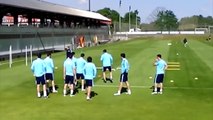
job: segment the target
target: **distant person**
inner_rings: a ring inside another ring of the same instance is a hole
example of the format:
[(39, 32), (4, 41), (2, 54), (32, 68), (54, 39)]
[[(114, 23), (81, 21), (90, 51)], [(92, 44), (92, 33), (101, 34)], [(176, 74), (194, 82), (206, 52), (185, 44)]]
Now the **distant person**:
[(122, 91), (123, 84), (125, 84), (127, 88), (127, 93), (125, 93), (131, 95), (130, 85), (128, 81), (128, 76), (129, 66), (128, 59), (127, 61), (125, 53), (121, 53), (120, 57), (121, 55), (121, 69), (120, 82), (118, 90), (118, 92), (113, 95), (117, 96), (121, 94), (121, 89)]
[(86, 61), (84, 58), (85, 54), (83, 53), (81, 53), (80, 57), (77, 59), (76, 64), (76, 76), (77, 82), (80, 81), (81, 81), (81, 90), (84, 91), (85, 91), (84, 86), (85, 82), (84, 84), (84, 77), (83, 72), (84, 66), (85, 66), (87, 62)]
[(59, 92), (55, 89), (54, 74), (54, 63), (52, 58), (51, 57), (51, 53), (49, 52), (48, 51), (47, 56), (44, 60), (46, 67), (46, 75), (45, 73), (46, 81), (46, 85), (48, 90), (50, 91), (49, 88), (49, 81), (51, 81), (52, 88), (52, 92), (55, 93)]
[(74, 82), (75, 68), (74, 64), (71, 59), (72, 59), (72, 54), (68, 54), (68, 57), (64, 62), (63, 68), (64, 67), (63, 73), (64, 81), (65, 79), (64, 84), (63, 95), (66, 96), (67, 94), (67, 87), (71, 88), (70, 89), (70, 95), (71, 97), (74, 96)]
[(71, 52), (72, 54), (72, 49), (71, 51), (70, 46), (67, 46), (66, 51), (66, 59)]
[(111, 54), (107, 53), (107, 50), (105, 49), (104, 48), (103, 53), (101, 56), (100, 60), (102, 63), (102, 65), (103, 69), (102, 67), (103, 75), (103, 80), (106, 84), (107, 80), (106, 77), (106, 73), (104, 73), (108, 70), (110, 73), (110, 81), (112, 84), (113, 80), (112, 75), (112, 71), (113, 57), (112, 58)]
[(163, 92), (163, 82), (165, 71), (167, 68), (167, 64), (162, 58), (161, 54), (158, 54), (156, 60), (155, 58), (155, 63), (154, 61), (153, 65), (156, 66), (156, 75), (154, 81), (154, 92), (153, 90), (152, 94), (158, 94), (156, 93), (162, 94)]
[(209, 41), (211, 41), (211, 35), (209, 35), (208, 40)]
[(96, 76), (97, 72), (97, 71), (96, 67), (94, 63), (92, 63), (92, 57), (89, 56), (87, 59), (87, 63), (84, 68), (83, 72), (84, 78), (85, 76), (86, 85), (86, 89), (87, 95), (86, 99), (89, 100), (91, 100), (91, 93), (92, 87), (94, 83), (94, 81), (93, 81)]
[(184, 43), (184, 47), (186, 47), (188, 43), (186, 38), (184, 38), (183, 43)]
[(39, 98), (41, 97), (40, 90), (40, 84), (42, 85), (43, 89), (43, 96), (44, 98), (48, 98), (46, 90), (46, 87), (45, 76), (44, 76), (46, 71), (45, 69), (46, 67), (44, 62), (41, 58), (41, 54), (39, 53), (38, 52), (37, 59), (32, 62), (31, 69), (36, 79), (37, 89), (37, 97)]

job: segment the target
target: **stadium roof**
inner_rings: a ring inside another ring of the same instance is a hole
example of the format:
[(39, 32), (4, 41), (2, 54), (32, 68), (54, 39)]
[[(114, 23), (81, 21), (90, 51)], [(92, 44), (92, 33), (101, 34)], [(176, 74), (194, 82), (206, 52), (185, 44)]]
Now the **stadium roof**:
[(82, 17), (95, 19), (100, 20), (107, 21), (111, 21), (110, 19), (98, 13), (82, 10), (69, 7), (61, 5), (48, 2), (40, 0), (0, 0), (0, 4), (10, 6), (21, 8), (34, 9), (34, 10), (45, 11), (55, 13), (57, 13), (69, 15)]

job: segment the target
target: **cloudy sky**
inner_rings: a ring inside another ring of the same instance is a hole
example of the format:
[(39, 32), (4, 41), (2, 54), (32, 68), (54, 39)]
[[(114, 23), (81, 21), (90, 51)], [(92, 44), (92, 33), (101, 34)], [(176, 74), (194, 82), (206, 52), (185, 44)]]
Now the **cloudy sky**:
[[(122, 16), (129, 11), (129, 6), (131, 6), (131, 11), (137, 10), (139, 11), (139, 15), (141, 18), (143, 23), (144, 22), (148, 22), (152, 21), (154, 15), (156, 10), (160, 10), (164, 9), (168, 10), (172, 10), (177, 17), (179, 19), (183, 17), (185, 17), (195, 15), (203, 15), (204, 17), (209, 16), (213, 16), (213, 0), (121, 0), (122, 2), (121, 1), (121, 6), (119, 6), (119, 2), (120, 0), (90, 0), (91, 6), (91, 10), (94, 11), (107, 7), (114, 10), (118, 11)], [(43, 0), (50, 2), (59, 4), (71, 7), (84, 10), (88, 10), (89, 8), (89, 0)]]

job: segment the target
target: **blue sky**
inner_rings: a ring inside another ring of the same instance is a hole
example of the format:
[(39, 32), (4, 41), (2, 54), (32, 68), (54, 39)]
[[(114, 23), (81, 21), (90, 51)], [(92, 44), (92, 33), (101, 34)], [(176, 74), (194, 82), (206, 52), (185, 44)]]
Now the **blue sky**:
[[(213, 0), (121, 0), (122, 1), (121, 3), (121, 7), (119, 7), (119, 0), (90, 0), (91, 2), (91, 10), (94, 11), (107, 7), (111, 9), (113, 9), (119, 12), (122, 16), (129, 11), (129, 6), (131, 6), (131, 11), (138, 10), (139, 12), (139, 16), (141, 17), (143, 24), (144, 22), (146, 23), (151, 21), (155, 18), (152, 16), (154, 16), (156, 8), (170, 10), (172, 10), (177, 17), (179, 19), (183, 17), (185, 17), (195, 15), (203, 15), (204, 17), (209, 16), (213, 16)], [(59, 4), (71, 7), (84, 10), (88, 10), (89, 8), (88, 0), (43, 0), (50, 2)]]

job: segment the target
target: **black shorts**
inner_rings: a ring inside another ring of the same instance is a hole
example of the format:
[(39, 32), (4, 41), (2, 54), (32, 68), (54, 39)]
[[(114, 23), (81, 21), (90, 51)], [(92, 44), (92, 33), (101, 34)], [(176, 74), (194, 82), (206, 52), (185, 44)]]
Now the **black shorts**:
[(42, 84), (43, 86), (46, 82), (45, 81), (44, 75), (40, 76), (42, 77), (36, 77), (36, 83), (37, 85)]
[(111, 73), (111, 66), (104, 66), (103, 68), (103, 72), (106, 72), (104, 71), (109, 70)]
[(89, 79), (85, 80), (86, 82), (86, 87), (90, 86), (91, 88), (93, 85), (93, 80)]
[(120, 82), (124, 82), (128, 81), (128, 73), (125, 72), (121, 74), (120, 77)]
[(53, 78), (53, 74), (51, 73), (47, 73), (45, 74), (46, 80), (55, 80)]
[(65, 80), (65, 84), (73, 84), (74, 82), (74, 77), (72, 76), (66, 75)]
[(164, 75), (165, 74), (156, 74), (156, 76), (154, 82), (155, 83), (163, 83)]
[(84, 79), (84, 75), (81, 73), (77, 73), (76, 76), (77, 79)]

